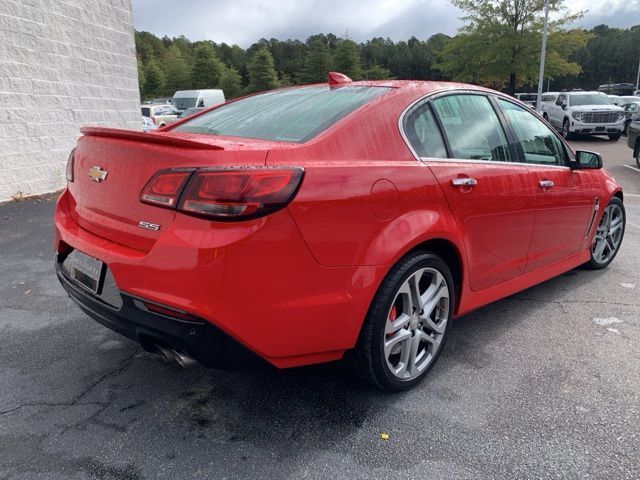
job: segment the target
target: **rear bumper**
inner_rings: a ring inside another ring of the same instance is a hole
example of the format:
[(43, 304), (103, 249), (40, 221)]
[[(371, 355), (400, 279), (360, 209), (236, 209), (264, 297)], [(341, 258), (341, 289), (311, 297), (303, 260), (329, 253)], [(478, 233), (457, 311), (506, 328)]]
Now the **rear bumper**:
[[(136, 340), (150, 332), (164, 340), (167, 344), (184, 350), (200, 360), (199, 349), (208, 349), (207, 354), (216, 355), (216, 343), (209, 340), (209, 333), (196, 334), (198, 342), (183, 333), (190, 329), (218, 332), (280, 368), (325, 362), (341, 358), (345, 350), (353, 348), (371, 300), (388, 267), (381, 266), (324, 267), (313, 258), (287, 210), (277, 212), (267, 217), (245, 222), (218, 224), (179, 214), (171, 224), (163, 226), (162, 233), (149, 252), (138, 251), (98, 236), (80, 227), (70, 215), (69, 191), (59, 199), (55, 214), (56, 236), (55, 247), (58, 255), (76, 249), (106, 263), (123, 298), (123, 311), (115, 311), (74, 288), (64, 276), (59, 278), (71, 296), (87, 314), (106, 326)], [(198, 324), (186, 326), (143, 312), (135, 306), (135, 299), (142, 299), (190, 314)]]
[(156, 351), (157, 345), (184, 351), (206, 366), (227, 369), (236, 369), (254, 366), (262, 363), (261, 359), (205, 320), (194, 317), (187, 319), (177, 318), (149, 311), (145, 306), (149, 301), (119, 292), (123, 302), (119, 308), (115, 308), (84, 289), (67, 277), (61, 267), (61, 256), (57, 254), (55, 265), (56, 273), (59, 281), (69, 296), (85, 314), (106, 327), (122, 335), (138, 342), (148, 351)]

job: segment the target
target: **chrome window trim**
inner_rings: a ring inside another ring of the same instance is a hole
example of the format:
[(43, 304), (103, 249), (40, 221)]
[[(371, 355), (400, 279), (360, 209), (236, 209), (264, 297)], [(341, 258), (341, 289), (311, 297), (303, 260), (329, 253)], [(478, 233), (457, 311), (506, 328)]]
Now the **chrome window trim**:
[[(511, 98), (498, 92), (486, 92), (482, 90), (452, 88), (445, 90), (440, 90), (435, 92), (431, 92), (417, 99), (408, 105), (401, 113), (398, 120), (398, 128), (401, 136), (415, 159), (422, 164), (435, 161), (454, 163), (462, 163), (504, 165), (525, 166), (529, 167), (550, 168), (572, 170), (569, 165), (546, 165), (522, 162), (466, 159), (422, 157), (418, 156), (411, 144), (403, 128), (404, 119), (408, 112), (420, 104), (425, 103), (433, 98), (454, 94), (472, 94), (488, 96), (489, 95), (504, 99), (518, 105), (518, 102), (513, 102)], [(569, 163), (572, 158), (572, 152), (570, 148), (567, 152)], [(566, 148), (567, 146), (561, 139), (561, 142)], [(552, 133), (556, 133), (552, 128)], [(442, 137), (442, 132), (439, 132)]]
[(493, 165), (520, 166), (544, 168), (550, 168), (570, 170), (572, 169), (568, 166), (564, 165), (546, 165), (521, 162), (505, 161), (488, 160), (470, 159), (442, 158), (424, 157), (417, 157), (422, 163), (435, 162), (460, 163), (466, 163), (483, 165), (488, 164)]

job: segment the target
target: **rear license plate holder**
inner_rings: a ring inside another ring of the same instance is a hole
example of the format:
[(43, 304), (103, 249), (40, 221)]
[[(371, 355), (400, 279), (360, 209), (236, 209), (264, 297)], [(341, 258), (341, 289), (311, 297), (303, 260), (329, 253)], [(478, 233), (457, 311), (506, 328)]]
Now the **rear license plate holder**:
[(70, 275), (73, 280), (96, 295), (100, 293), (104, 279), (105, 273), (105, 264), (100, 260), (76, 250), (71, 254)]

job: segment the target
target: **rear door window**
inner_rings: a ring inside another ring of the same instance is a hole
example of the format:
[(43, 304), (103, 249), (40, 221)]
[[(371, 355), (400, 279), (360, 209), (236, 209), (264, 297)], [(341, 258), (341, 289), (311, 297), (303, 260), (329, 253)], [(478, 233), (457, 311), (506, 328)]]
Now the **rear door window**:
[(389, 91), (387, 87), (343, 86), (335, 89), (327, 86), (308, 86), (267, 92), (225, 104), (213, 110), (177, 126), (174, 131), (230, 136), (292, 142), (305, 142), (316, 136), (358, 108)]
[(433, 104), (436, 113), (442, 125), (454, 158), (465, 159), (500, 161), (512, 161), (507, 139), (498, 117), (487, 97), (483, 95), (465, 94), (454, 94), (434, 99)]

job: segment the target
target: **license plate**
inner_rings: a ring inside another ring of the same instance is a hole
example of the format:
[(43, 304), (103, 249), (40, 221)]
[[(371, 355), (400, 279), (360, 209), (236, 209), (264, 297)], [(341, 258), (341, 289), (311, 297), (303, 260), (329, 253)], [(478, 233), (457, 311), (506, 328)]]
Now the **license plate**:
[(94, 258), (76, 250), (68, 256), (71, 278), (94, 293), (98, 294), (103, 282), (105, 267), (104, 263), (100, 260)]
[(604, 131), (605, 129), (605, 127), (596, 127), (595, 130), (598, 131)]

